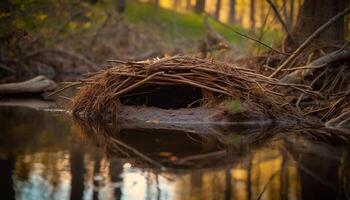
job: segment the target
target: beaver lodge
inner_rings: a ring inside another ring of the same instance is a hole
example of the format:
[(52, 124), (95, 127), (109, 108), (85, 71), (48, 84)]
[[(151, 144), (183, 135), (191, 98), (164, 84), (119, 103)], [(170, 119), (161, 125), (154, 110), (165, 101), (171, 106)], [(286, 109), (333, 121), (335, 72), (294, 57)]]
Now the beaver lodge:
[[(279, 87), (291, 86), (274, 79), (255, 73), (252, 69), (241, 68), (232, 64), (185, 56), (177, 56), (175, 57), (135, 62), (127, 62), (114, 60), (111, 68), (90, 74), (79, 83), (81, 86), (73, 101), (72, 110), (76, 117), (94, 119), (110, 119), (123, 112), (124, 108), (134, 108), (123, 114), (130, 115), (134, 112), (141, 115), (152, 110), (156, 113), (163, 112), (164, 116), (160, 114), (154, 114), (159, 120), (176, 115), (186, 114), (200, 110), (200, 114), (215, 116), (214, 120), (218, 120), (218, 115), (237, 116), (234, 120), (244, 120), (243, 116), (247, 118), (274, 118), (295, 114), (294, 110), (285, 101), (282, 94), (277, 91)], [(308, 87), (295, 84), (291, 87), (308, 92)], [(195, 119), (190, 119), (202, 121), (202, 116)], [(135, 108), (144, 109), (148, 108), (148, 110), (135, 110)], [(209, 111), (203, 113), (205, 109)]]
[[(133, 158), (136, 164), (147, 163), (160, 168), (169, 167), (193, 168), (212, 167), (223, 161), (226, 154), (226, 149), (236, 152), (235, 156), (241, 156), (245, 151), (243, 147), (254, 147), (277, 136), (291, 125), (303, 125), (299, 134), (319, 141), (338, 142), (348, 142), (348, 133), (335, 130), (329, 131), (313, 125), (319, 125), (315, 119), (302, 116), (286, 99), (286, 91), (296, 91), (309, 96), (319, 95), (307, 85), (281, 82), (277, 79), (258, 74), (251, 69), (244, 68), (231, 64), (205, 59), (201, 59), (185, 56), (167, 58), (135, 62), (113, 61), (113, 65), (108, 69), (90, 74), (79, 83), (80, 87), (77, 94), (73, 100), (72, 111), (84, 136), (97, 146), (102, 147), (110, 157), (115, 156)], [(171, 161), (163, 158), (159, 159), (152, 151), (161, 146), (168, 152), (176, 152), (180, 161)], [(185, 157), (197, 157), (201, 158), (188, 162)], [(234, 135), (234, 143), (227, 143), (228, 138)], [(204, 149), (211, 157), (201, 157)], [(182, 149), (186, 149), (187, 154), (183, 154)], [(267, 119), (269, 123), (260, 124)], [(223, 152), (218, 155), (211, 152)]]

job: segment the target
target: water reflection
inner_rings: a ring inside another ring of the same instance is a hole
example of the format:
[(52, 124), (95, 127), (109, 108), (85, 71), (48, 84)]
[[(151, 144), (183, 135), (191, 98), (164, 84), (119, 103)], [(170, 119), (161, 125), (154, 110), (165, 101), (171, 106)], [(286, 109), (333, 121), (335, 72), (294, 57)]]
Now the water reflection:
[[(225, 130), (225, 136), (209, 136), (203, 137), (185, 132), (181, 133), (141, 132), (120, 129), (112, 125), (105, 127), (100, 125), (88, 124), (73, 125), (68, 118), (44, 112), (21, 108), (0, 107), (0, 145), (0, 184), (2, 199), (201, 199), (336, 199), (344, 199), (349, 197), (349, 171), (350, 149), (342, 143), (345, 136), (334, 137), (328, 133), (320, 136), (313, 130), (293, 131), (284, 131), (280, 129), (268, 130), (249, 130), (245, 129)], [(162, 171), (157, 164), (167, 168)]]

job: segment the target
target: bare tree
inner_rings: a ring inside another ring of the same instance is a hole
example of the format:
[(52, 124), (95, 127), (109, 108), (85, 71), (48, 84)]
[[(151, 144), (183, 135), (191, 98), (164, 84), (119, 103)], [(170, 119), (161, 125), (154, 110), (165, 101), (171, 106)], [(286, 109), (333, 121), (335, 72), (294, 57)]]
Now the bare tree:
[(195, 12), (200, 13), (204, 12), (205, 8), (205, 0), (196, 0), (195, 11)]
[(287, 11), (287, 0), (282, 0), (282, 8), (283, 14), (285, 21), (286, 24), (289, 30), (291, 29), (291, 27), (289, 15)]
[(250, 0), (250, 22), (251, 26), (250, 26), (252, 31), (254, 31), (256, 26), (255, 15), (255, 0)]
[(186, 0), (186, 10), (191, 10), (192, 8), (191, 0)]
[(153, 3), (155, 6), (159, 6), (159, 0), (153, 0)]
[(176, 10), (178, 7), (179, 6), (180, 0), (173, 0), (173, 8)]
[(115, 2), (116, 4), (117, 12), (122, 13), (124, 13), (126, 6), (126, 0), (116, 0)]
[[(291, 39), (289, 40), (292, 40), (292, 36), (290, 32), (290, 30), (287, 24), (284, 19), (283, 20), (281, 13), (280, 15), (279, 10), (275, 4), (270, 0), (266, 0), (273, 10), (275, 14), (282, 26), (286, 32), (287, 33), (287, 37)], [(284, 5), (282, 6), (285, 6), (285, 2)]]
[(229, 15), (229, 21), (232, 23), (236, 23), (236, 9), (235, 11), (236, 5), (236, 0), (230, 0)]
[(216, 6), (215, 13), (214, 15), (216, 19), (219, 19), (220, 15), (221, 4), (221, 0), (217, 0), (216, 2)]
[(290, 0), (289, 3), (290, 1), (290, 10), (289, 14), (290, 12), (289, 17), (289, 22), (291, 27), (289, 28), (292, 28), (294, 23), (294, 0)]

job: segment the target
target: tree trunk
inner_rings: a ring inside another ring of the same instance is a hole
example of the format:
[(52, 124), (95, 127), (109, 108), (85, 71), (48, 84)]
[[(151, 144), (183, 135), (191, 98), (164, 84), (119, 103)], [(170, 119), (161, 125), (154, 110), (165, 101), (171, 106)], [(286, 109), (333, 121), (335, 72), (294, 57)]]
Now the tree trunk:
[(216, 2), (215, 17), (217, 19), (219, 19), (220, 15), (221, 4), (221, 0), (217, 0)]
[(256, 25), (255, 20), (255, 0), (250, 0), (250, 15), (251, 31), (253, 31), (254, 33), (255, 27), (255, 23)]
[(195, 11), (196, 13), (200, 13), (204, 12), (205, 8), (205, 0), (196, 0)]
[(192, 9), (191, 0), (186, 0), (186, 10), (188, 10), (188, 11)]
[(349, 39), (350, 34), (350, 16), (349, 14), (346, 18), (345, 16), (344, 22), (345, 20), (345, 34), (346, 32)]
[(290, 0), (290, 7), (289, 22), (291, 27), (290, 28), (294, 27), (293, 26), (294, 20), (294, 0)]
[(126, 0), (116, 0), (116, 4), (117, 12), (120, 13), (124, 13), (126, 6)]
[[(346, 0), (323, 0), (322, 3), (317, 0), (305, 0), (303, 5), (300, 8), (298, 17), (297, 22), (294, 28), (293, 33), (294, 38), (296, 45), (300, 44), (312, 34), (315, 30), (321, 26), (331, 18), (335, 16), (338, 13), (342, 11), (346, 8)], [(345, 24), (344, 21), (344, 17), (334, 23), (317, 37), (314, 42), (319, 44), (322, 43), (332, 43), (344, 40), (344, 28)]]
[(153, 0), (153, 3), (155, 6), (159, 6), (159, 0)]
[(179, 6), (180, 0), (173, 0), (173, 9), (176, 10), (177, 10), (178, 6)]
[(235, 17), (236, 13), (235, 8), (236, 4), (236, 0), (230, 0), (230, 4), (229, 15), (229, 21), (232, 23), (236, 23), (236, 15)]
[(290, 20), (287, 10), (287, 0), (283, 0), (282, 2), (282, 6), (283, 16), (287, 25), (288, 29), (291, 30)]

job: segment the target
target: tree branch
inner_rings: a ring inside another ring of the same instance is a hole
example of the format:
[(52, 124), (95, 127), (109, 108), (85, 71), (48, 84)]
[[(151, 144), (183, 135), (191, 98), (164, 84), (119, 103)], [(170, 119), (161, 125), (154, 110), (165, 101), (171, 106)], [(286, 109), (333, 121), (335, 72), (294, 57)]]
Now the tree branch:
[(273, 10), (276, 16), (281, 23), (283, 27), (289, 38), (293, 38), (291, 33), (290, 32), (290, 31), (285, 21), (284, 21), (277, 8), (273, 3), (273, 2), (270, 1), (272, 0), (266, 0), (269, 4)]

